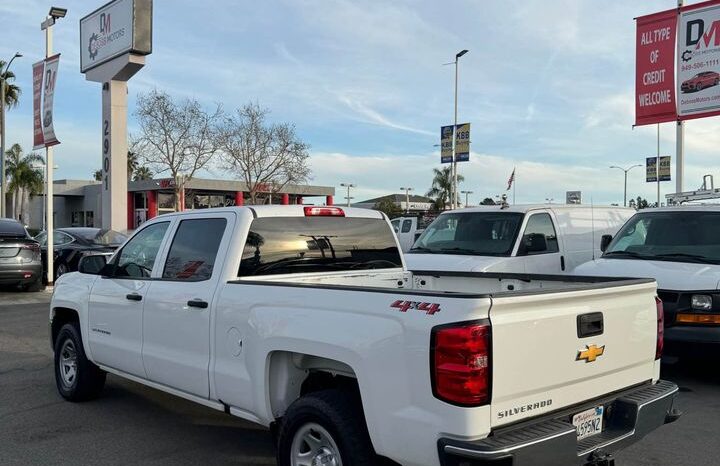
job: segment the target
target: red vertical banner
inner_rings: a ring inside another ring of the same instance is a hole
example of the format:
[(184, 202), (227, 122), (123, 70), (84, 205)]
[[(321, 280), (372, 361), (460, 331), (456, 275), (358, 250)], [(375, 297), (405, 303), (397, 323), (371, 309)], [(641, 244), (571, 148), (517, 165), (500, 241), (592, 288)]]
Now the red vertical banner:
[(33, 68), (33, 131), (34, 137), (33, 142), (33, 149), (37, 150), (45, 147), (42, 125), (42, 111), (41, 102), (44, 68), (45, 60), (32, 64)]
[(635, 125), (645, 125), (673, 121), (677, 119), (674, 71), (678, 9), (673, 9), (637, 18), (636, 49), (636, 98), (635, 102), (636, 114)]

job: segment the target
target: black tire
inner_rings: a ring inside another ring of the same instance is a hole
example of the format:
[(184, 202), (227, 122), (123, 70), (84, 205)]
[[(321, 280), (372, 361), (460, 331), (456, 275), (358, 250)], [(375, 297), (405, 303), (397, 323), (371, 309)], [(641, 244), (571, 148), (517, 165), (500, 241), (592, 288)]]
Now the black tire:
[(67, 265), (63, 263), (57, 265), (55, 273), (55, 282), (61, 276), (67, 273), (70, 271)]
[(328, 432), (338, 448), (343, 466), (377, 466), (380, 461), (374, 452), (367, 430), (364, 416), (358, 396), (339, 390), (331, 389), (311, 393), (296, 400), (288, 409), (282, 421), (278, 437), (277, 462), (278, 466), (292, 466), (292, 453), (294, 437), (310, 424), (318, 424)]
[[(73, 402), (90, 400), (98, 396), (104, 387), (107, 374), (86, 358), (82, 342), (81, 333), (77, 323), (68, 323), (61, 328), (56, 339), (54, 349), (55, 353), (54, 360), (56, 386), (61, 396), (67, 400)], [(70, 352), (74, 352), (75, 361), (74, 376), (71, 376), (72, 370), (66, 370), (67, 366), (62, 363), (65, 358), (72, 359)]]

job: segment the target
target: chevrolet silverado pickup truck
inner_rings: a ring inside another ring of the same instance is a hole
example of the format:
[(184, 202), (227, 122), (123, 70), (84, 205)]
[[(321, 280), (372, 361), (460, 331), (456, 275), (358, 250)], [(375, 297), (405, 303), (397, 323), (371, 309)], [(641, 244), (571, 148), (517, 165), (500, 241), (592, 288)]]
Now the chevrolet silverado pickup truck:
[(55, 357), (55, 379), (60, 395), (70, 401), (88, 400), (100, 394), (108, 372), (268, 427), (277, 438), (277, 462), (283, 466), (403, 464), (408, 466), (612, 464), (612, 451), (635, 441), (680, 415), (673, 406), (678, 386), (658, 378), (663, 341), (662, 308), (653, 279), (633, 279), (407, 270), (387, 216), (377, 211), (349, 208), (301, 206), (261, 206), (214, 209), (163, 215), (145, 223), (111, 256), (85, 256), (78, 270), (57, 280), (50, 307), (50, 330)]

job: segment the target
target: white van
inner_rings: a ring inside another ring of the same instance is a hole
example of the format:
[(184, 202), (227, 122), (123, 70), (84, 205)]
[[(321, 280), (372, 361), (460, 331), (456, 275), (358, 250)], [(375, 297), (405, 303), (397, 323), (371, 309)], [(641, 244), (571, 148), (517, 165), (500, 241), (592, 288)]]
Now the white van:
[(545, 205), (489, 206), (448, 211), (440, 215), (423, 233), (408, 252), (405, 258), (409, 270), (427, 270), (556, 274), (569, 272), (579, 265), (601, 255), (600, 242), (603, 235), (614, 234), (635, 213), (634, 209), (618, 207), (596, 207), (581, 205)]
[(665, 309), (665, 339), (671, 346), (677, 344), (720, 343), (720, 223), (720, 205), (706, 206), (680, 206), (641, 210), (612, 238), (604, 238), (605, 251), (602, 257), (582, 265), (575, 270), (575, 274), (594, 276), (652, 278), (657, 281), (658, 293)]

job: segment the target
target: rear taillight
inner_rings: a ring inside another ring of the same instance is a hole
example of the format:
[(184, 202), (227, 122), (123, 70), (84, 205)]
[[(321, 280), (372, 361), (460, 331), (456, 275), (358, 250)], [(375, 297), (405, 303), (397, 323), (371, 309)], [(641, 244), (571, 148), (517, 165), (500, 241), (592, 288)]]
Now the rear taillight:
[(491, 392), (491, 329), (489, 321), (483, 321), (447, 326), (436, 327), (433, 331), (431, 339), (431, 354), (433, 393), (436, 397), (446, 402), (462, 406), (479, 406), (489, 403)]
[(304, 207), (304, 216), (335, 216), (344, 217), (345, 215), (344, 211), (340, 208), (334, 207), (319, 207), (308, 206)]
[(663, 350), (664, 344), (664, 310), (662, 302), (659, 297), (655, 297), (657, 314), (657, 327), (656, 348), (656, 352), (655, 359), (657, 360), (661, 358)]

